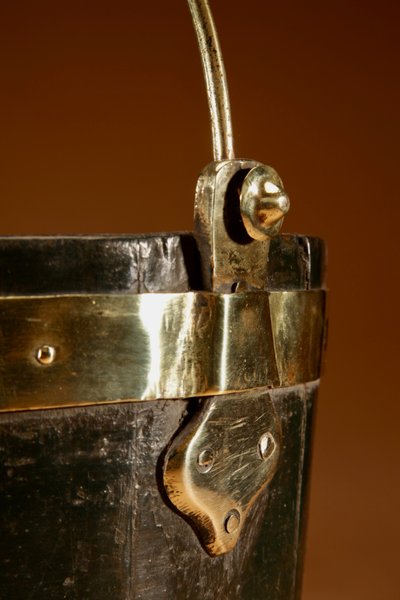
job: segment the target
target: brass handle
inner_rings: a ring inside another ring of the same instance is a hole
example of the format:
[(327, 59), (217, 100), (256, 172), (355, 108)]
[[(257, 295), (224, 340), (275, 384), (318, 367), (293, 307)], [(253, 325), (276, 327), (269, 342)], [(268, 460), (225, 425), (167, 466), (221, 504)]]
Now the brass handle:
[(207, 0), (188, 0), (201, 57), (206, 87), (212, 131), (213, 153), (215, 162), (226, 159), (230, 160), (234, 158), (233, 139), (229, 96), (224, 64), (215, 26), (209, 5)]

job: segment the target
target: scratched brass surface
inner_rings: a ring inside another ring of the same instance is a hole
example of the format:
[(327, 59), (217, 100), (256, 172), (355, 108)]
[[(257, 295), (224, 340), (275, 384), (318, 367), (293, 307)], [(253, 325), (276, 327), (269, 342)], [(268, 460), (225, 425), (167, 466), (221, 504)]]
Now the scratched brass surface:
[(280, 453), (281, 435), (280, 423), (268, 392), (257, 393), (251, 392), (207, 399), (200, 414), (184, 428), (174, 440), (167, 453), (164, 468), (163, 480), (170, 500), (187, 519), (198, 533), (202, 543), (211, 556), (217, 556), (232, 550), (238, 541), (249, 512), (257, 497), (275, 474)]
[(195, 229), (194, 233), (201, 255), (202, 278), (206, 289), (222, 293), (230, 292), (233, 286), (241, 285), (244, 289), (265, 290), (267, 282), (268, 256), (270, 240), (254, 241), (248, 236), (241, 221), (239, 198), (239, 191), (246, 173), (261, 164), (255, 161), (238, 159), (210, 163), (202, 170), (197, 183), (194, 215)]
[(321, 365), (321, 341), (321, 333), (324, 329), (325, 315), (325, 293), (320, 291), (312, 290), (298, 294), (287, 291), (269, 294), (270, 310), (274, 340), (276, 361), (280, 385), (284, 387), (301, 382), (316, 380), (320, 375)]
[(95, 403), (211, 395), (265, 386), (280, 387), (318, 379), (324, 324), (323, 312), (324, 291), (294, 291), (221, 294), (202, 292), (166, 294), (75, 295), (36, 297), (4, 297), (0, 299), (0, 349), (2, 360), (0, 367), (0, 411), (82, 405)]

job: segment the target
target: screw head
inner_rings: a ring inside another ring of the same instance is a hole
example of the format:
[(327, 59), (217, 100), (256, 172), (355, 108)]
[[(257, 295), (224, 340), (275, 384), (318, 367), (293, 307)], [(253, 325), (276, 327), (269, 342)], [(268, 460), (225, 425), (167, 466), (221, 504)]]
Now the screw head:
[(276, 444), (273, 435), (269, 432), (265, 432), (260, 438), (258, 444), (258, 452), (261, 459), (265, 460), (271, 456), (275, 448)]
[(208, 473), (212, 468), (214, 463), (215, 457), (214, 452), (212, 448), (204, 448), (199, 454), (197, 458), (197, 468), (199, 472), (204, 473)]
[(36, 354), (36, 360), (42, 365), (47, 366), (53, 363), (55, 359), (56, 355), (56, 351), (54, 347), (50, 345), (43, 345), (37, 349)]
[(242, 219), (247, 232), (254, 240), (264, 241), (278, 234), (282, 225), (284, 216), (288, 212), (290, 205), (289, 199), (284, 189), (283, 184), (278, 174), (273, 168), (264, 165), (260, 165), (250, 170), (243, 182), (240, 197), (240, 207)]
[(234, 510), (229, 511), (226, 516), (225, 518), (224, 525), (225, 531), (229, 534), (233, 534), (238, 528), (240, 524), (240, 513), (236, 509), (232, 509)]

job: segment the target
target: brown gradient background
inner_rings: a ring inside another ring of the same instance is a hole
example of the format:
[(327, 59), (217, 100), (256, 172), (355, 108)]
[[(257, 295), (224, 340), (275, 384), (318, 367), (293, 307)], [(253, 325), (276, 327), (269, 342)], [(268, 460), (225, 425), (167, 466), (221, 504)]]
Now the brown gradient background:
[[(396, 0), (369, 1), (351, 0), (297, 2), (214, 0), (213, 5), (229, 78), (237, 155), (256, 159), (276, 167), (284, 181), (293, 205), (283, 230), (322, 236), (329, 246), (330, 334), (326, 371), (321, 390), (315, 444), (304, 592), (304, 600), (394, 600), (400, 598), (399, 573), (400, 502), (399, 459), (399, 331), (398, 322), (399, 116), (398, 49), (400, 5)], [(185, 1), (163, 2), (14, 0), (0, 5), (1, 117), (0, 147), (1, 233), (145, 232), (192, 229), (193, 195), (197, 174), (211, 159), (208, 116), (198, 54)]]

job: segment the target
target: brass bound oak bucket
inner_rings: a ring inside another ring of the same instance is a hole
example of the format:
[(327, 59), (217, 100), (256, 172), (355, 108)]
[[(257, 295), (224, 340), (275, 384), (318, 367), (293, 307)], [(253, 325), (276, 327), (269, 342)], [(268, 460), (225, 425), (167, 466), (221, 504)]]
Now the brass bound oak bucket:
[(325, 328), (324, 248), (319, 238), (278, 234), (290, 203), (276, 171), (255, 161), (234, 158), (227, 89), (221, 54), (207, 1), (188, 0), (203, 61), (213, 133), (214, 161), (202, 171), (196, 188), (194, 233), (120, 236), (0, 237), (0, 451), (1, 475), (0, 598), (6, 600), (120, 600), (247, 599), (291, 600), (300, 596), (304, 523), (313, 410), (318, 389)]

